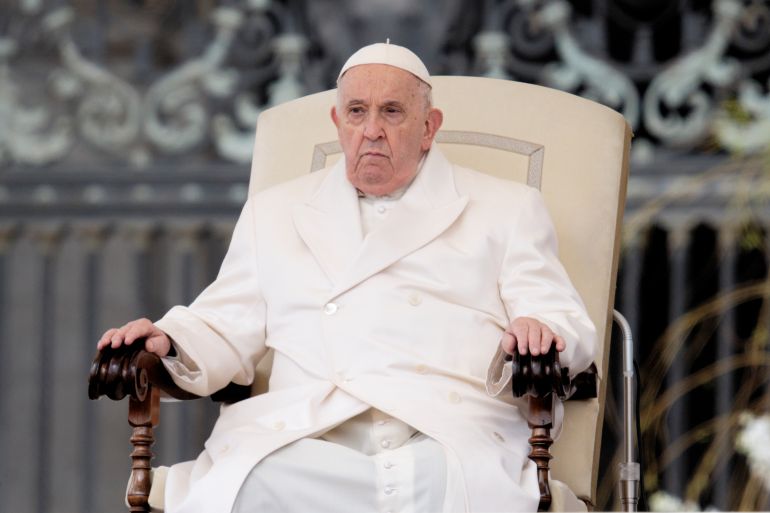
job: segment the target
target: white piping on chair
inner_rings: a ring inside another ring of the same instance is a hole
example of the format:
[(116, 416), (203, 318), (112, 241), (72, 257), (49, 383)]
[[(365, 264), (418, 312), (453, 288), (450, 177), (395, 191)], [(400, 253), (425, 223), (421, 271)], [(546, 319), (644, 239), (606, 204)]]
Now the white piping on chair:
[[(527, 185), (540, 189), (542, 181), (542, 169), (544, 157), (544, 145), (503, 136), (479, 132), (455, 130), (445, 130), (437, 132), (436, 141), (443, 144), (462, 144), (487, 147), (518, 154), (529, 157), (529, 162), (527, 174)], [(325, 168), (328, 155), (341, 154), (342, 150), (338, 141), (315, 144), (310, 171), (312, 172)]]
[(337, 154), (342, 152), (341, 144), (337, 141), (332, 141), (330, 142), (316, 144), (314, 147), (310, 173), (314, 172), (324, 168), (327, 166), (326, 162), (327, 156)]
[(544, 155), (544, 145), (507, 137), (479, 132), (452, 130), (446, 130), (437, 132), (436, 142), (447, 144), (464, 144), (478, 146), (482, 146), (518, 154), (529, 157), (529, 163), (527, 175), (527, 185), (539, 189), (542, 181), (542, 170)]

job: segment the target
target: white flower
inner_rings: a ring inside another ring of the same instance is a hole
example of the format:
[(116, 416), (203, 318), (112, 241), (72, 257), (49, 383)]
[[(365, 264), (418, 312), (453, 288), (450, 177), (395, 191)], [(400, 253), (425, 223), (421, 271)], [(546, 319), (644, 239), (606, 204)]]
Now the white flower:
[(740, 415), (739, 423), (743, 426), (736, 438), (736, 447), (739, 452), (746, 455), (752, 474), (761, 479), (765, 487), (770, 491), (770, 414), (758, 416), (745, 412)]
[(659, 512), (696, 512), (701, 510), (697, 504), (691, 501), (683, 501), (677, 497), (670, 494), (664, 491), (657, 491), (649, 497), (649, 503), (650, 511)]

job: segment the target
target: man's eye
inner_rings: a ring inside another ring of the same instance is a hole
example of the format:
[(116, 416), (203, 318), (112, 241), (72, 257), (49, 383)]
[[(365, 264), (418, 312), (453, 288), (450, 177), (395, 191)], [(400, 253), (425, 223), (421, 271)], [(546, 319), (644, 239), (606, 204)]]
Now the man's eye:
[(351, 107), (349, 110), (349, 114), (354, 115), (359, 115), (364, 113), (364, 109), (360, 107)]

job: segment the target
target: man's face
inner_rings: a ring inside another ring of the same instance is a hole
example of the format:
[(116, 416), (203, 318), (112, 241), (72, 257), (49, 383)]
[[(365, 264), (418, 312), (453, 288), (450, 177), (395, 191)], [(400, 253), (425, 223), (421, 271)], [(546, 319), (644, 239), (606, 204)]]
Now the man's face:
[(354, 186), (367, 194), (378, 195), (388, 194), (408, 184), (416, 176), (418, 164), (424, 152), (428, 150), (442, 120), (442, 113), (437, 109), (428, 107), (425, 86), (418, 78), (401, 69), (382, 64), (359, 65), (348, 70), (340, 80), (337, 106), (332, 108), (331, 116), (337, 128), (339, 138), (345, 157), (347, 177)]

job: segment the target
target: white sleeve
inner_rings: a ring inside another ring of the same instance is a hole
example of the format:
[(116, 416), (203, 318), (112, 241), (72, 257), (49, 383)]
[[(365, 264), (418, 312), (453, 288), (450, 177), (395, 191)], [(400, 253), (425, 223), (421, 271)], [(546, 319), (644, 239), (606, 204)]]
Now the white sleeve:
[(253, 206), (250, 199), (245, 205), (236, 224), (229, 248), (216, 280), (203, 291), (189, 307), (176, 306), (155, 324), (173, 339), (177, 357), (163, 359), (163, 363), (178, 386), (195, 394), (206, 396), (222, 388), (232, 381), (244, 385), (253, 382), (256, 364), (267, 351), (265, 344), (265, 330), (266, 308), (260, 289), (257, 266), (257, 249)]
[[(546, 324), (566, 341), (566, 349), (560, 355), (561, 366), (570, 368), (570, 374), (574, 375), (586, 369), (594, 359), (596, 350), (596, 330), (586, 311), (585, 307), (559, 259), (555, 231), (539, 190), (528, 189), (522, 200), (517, 220), (513, 223), (503, 261), (500, 276), (500, 293), (510, 320), (523, 316), (535, 318)], [(499, 346), (488, 368), (487, 389), (490, 394), (496, 395), (510, 385), (510, 363), (505, 364), (503, 352)]]

